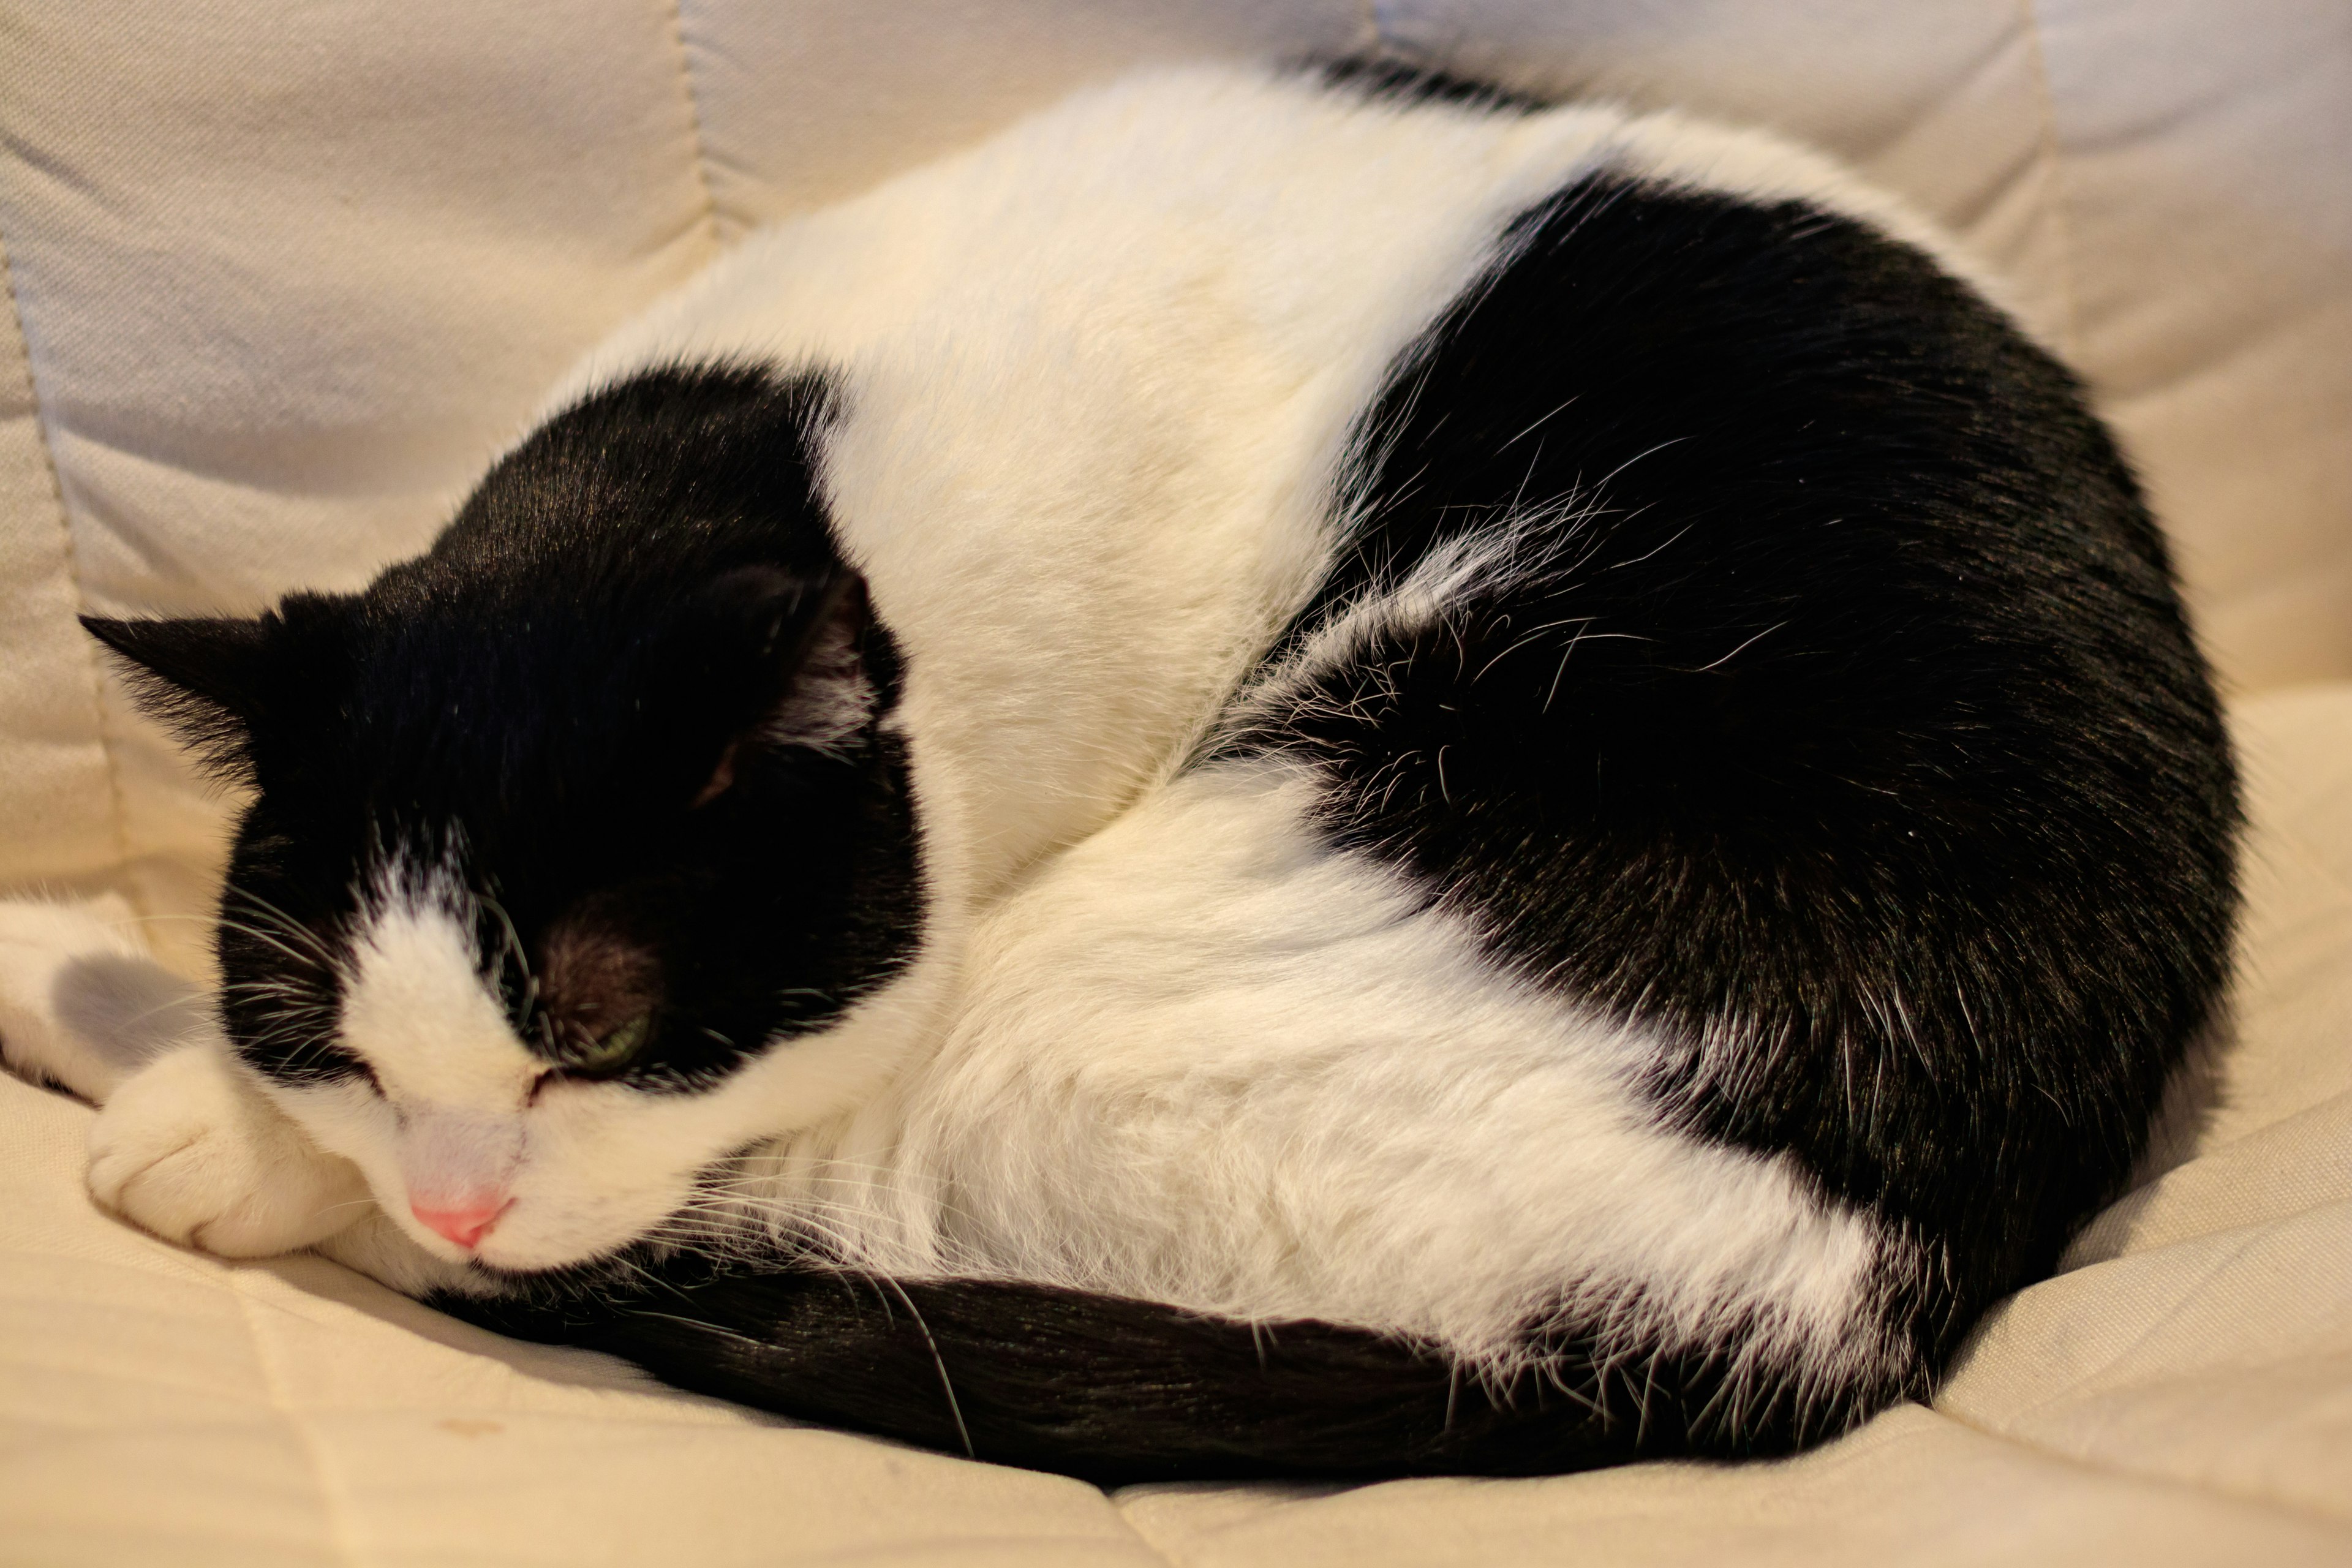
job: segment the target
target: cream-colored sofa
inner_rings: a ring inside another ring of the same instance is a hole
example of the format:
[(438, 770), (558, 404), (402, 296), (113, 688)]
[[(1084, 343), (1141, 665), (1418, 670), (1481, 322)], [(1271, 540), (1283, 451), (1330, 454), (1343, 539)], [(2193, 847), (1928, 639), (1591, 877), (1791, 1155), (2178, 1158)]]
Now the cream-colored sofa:
[(351, 585), (429, 539), (455, 497), (573, 353), (761, 220), (845, 195), (1093, 77), (1146, 58), (1384, 49), (1545, 88), (1576, 85), (1769, 123), (1832, 147), (1942, 217), (2015, 281), (2025, 307), (2085, 372), (2145, 470), (2232, 699), (2256, 809), (2238, 1021), (2205, 1121), (2077, 1244), (2065, 1271), (1998, 1310), (1932, 1409), (1908, 1406), (1796, 1461), (1732, 1469), (1673, 1464), (1536, 1481), (1098, 1489), (784, 1423), (650, 1386), (611, 1362), (495, 1341), (310, 1258), (234, 1268), (150, 1240), (92, 1211), (79, 1184), (86, 1106), (0, 1080), (0, 1562), (54, 1563), (2352, 1563), (2352, 12), (2343, 0), (415, 0), (293, 5), (249, 0), (0, 0), (0, 223), (14, 310), (0, 310), (0, 885), (118, 899), (168, 961), (194, 969), (225, 809), (106, 682), (75, 613), (253, 608), (291, 587)]

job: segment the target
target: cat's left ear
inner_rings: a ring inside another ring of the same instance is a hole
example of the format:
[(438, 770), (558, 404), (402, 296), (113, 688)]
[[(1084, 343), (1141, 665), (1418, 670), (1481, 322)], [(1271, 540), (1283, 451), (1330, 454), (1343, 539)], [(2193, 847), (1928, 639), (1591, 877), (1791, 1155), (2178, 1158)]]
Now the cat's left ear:
[(263, 708), (268, 660), (268, 636), (264, 621), (236, 618), (112, 619), (84, 616), (80, 624), (120, 659), (137, 706), (174, 731), (214, 772), (234, 777), (248, 772), (252, 729)]
[(874, 621), (863, 577), (850, 567), (835, 566), (822, 573), (803, 576), (765, 567), (744, 568), (719, 577), (700, 596), (700, 608), (729, 648), (726, 656), (738, 670), (751, 670), (760, 696), (754, 712), (740, 717), (693, 803), (698, 806), (731, 788), (743, 747), (795, 746), (833, 751), (864, 731), (896, 696), (897, 663), (889, 640)]

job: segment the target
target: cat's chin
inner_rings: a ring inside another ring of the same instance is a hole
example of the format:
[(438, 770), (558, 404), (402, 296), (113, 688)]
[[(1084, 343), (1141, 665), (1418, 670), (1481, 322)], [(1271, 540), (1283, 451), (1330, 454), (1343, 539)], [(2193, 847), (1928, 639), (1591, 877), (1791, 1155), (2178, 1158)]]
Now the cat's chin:
[[(680, 1263), (674, 1249), (645, 1237), (604, 1250), (551, 1262), (499, 1261), (481, 1251), (457, 1260), (436, 1255), (436, 1261), (450, 1277), (466, 1281), (461, 1293), (490, 1298), (526, 1299), (543, 1294), (561, 1294), (568, 1298), (597, 1294), (604, 1289), (623, 1290), (657, 1268), (665, 1277), (680, 1275)], [(688, 1263), (683, 1272), (690, 1277), (696, 1268)]]
[(626, 1239), (590, 1250), (554, 1248), (528, 1240), (505, 1244), (488, 1237), (477, 1247), (464, 1248), (412, 1223), (392, 1219), (392, 1226), (404, 1241), (427, 1257), (442, 1270), (456, 1270), (492, 1287), (520, 1289), (534, 1281), (576, 1280), (607, 1272), (625, 1272), (630, 1257), (648, 1250), (641, 1237)]
[(393, 1218), (397, 1229), (410, 1242), (441, 1264), (478, 1271), (490, 1278), (516, 1281), (551, 1277), (573, 1278), (607, 1269), (625, 1269), (630, 1258), (662, 1251), (649, 1238), (649, 1226), (637, 1226), (606, 1234), (582, 1234), (583, 1227), (558, 1216), (543, 1229), (530, 1224), (528, 1214), (514, 1216), (525, 1220), (511, 1235), (501, 1235), (504, 1220), (471, 1247), (458, 1245), (409, 1217)]

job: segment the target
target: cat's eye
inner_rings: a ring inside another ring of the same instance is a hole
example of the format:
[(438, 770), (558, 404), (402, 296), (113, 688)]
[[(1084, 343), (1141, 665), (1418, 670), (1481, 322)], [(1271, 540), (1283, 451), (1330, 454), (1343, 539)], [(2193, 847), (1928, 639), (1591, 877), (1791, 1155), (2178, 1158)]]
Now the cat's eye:
[(574, 1054), (571, 1064), (574, 1070), (590, 1074), (613, 1071), (625, 1065), (646, 1043), (651, 1033), (651, 1013), (641, 1013), (625, 1021), (589, 1046)]

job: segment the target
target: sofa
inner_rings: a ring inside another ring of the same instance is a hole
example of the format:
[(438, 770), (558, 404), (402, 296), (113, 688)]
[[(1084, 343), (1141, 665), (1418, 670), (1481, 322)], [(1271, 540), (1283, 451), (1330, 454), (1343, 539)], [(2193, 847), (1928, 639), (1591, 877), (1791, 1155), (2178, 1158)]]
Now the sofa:
[(232, 1265), (152, 1240), (91, 1207), (79, 1181), (89, 1106), (0, 1079), (0, 1563), (51, 1564), (758, 1564), (2004, 1563), (2352, 1563), (2352, 10), (2329, 0), (416, 0), (262, 5), (254, 0), (0, 0), (0, 890), (85, 900), (201, 982), (206, 915), (233, 808), (127, 700), (75, 616), (254, 611), (296, 587), (349, 588), (422, 545), (576, 353), (761, 223), (850, 194), (1125, 65), (1178, 58), (1362, 54), (1764, 124), (1831, 149), (1949, 226), (2089, 380), (2170, 530), (2197, 626), (2220, 672), (2249, 778), (2248, 902), (2231, 1014), (2130, 1190), (2076, 1240), (2058, 1273), (1996, 1308), (1935, 1395), (1797, 1458), (1738, 1467), (1668, 1462), (1539, 1480), (1097, 1488), (818, 1428), (666, 1390), (604, 1357), (498, 1340), (310, 1256)]

